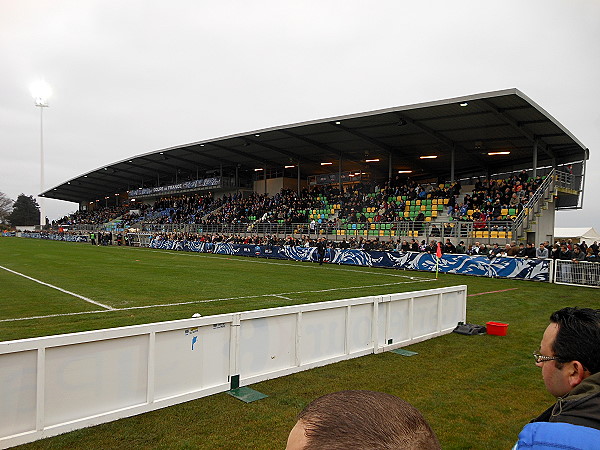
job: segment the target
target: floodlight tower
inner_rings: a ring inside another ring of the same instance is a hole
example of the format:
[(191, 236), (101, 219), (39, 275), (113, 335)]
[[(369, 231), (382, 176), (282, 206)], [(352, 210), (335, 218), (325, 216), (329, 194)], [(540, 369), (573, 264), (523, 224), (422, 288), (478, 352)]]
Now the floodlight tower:
[[(40, 193), (44, 192), (44, 158), (43, 135), (43, 109), (49, 106), (48, 100), (52, 92), (50, 87), (44, 80), (33, 83), (31, 87), (31, 93), (35, 101), (35, 106), (40, 108)], [(40, 226), (42, 229), (45, 225), (45, 216), (44, 199), (40, 195), (39, 199), (40, 207)]]

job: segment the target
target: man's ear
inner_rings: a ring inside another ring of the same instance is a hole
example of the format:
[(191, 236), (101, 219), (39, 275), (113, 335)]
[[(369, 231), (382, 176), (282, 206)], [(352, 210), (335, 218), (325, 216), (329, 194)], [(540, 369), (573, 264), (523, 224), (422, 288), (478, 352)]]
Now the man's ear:
[(578, 385), (586, 378), (590, 375), (589, 373), (579, 361), (572, 361), (570, 365), (569, 372), (569, 377), (568, 381), (571, 388), (573, 388)]

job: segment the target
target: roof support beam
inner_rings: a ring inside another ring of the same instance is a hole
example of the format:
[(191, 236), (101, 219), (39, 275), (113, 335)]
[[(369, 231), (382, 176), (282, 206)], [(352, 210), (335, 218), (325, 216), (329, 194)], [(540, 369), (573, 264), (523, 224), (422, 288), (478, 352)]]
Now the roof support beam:
[[(366, 135), (359, 131), (351, 129), (340, 124), (335, 124), (336, 127), (373, 145), (388, 153), (388, 156), (390, 159), (394, 151), (398, 151), (393, 147), (388, 145), (380, 142)], [(430, 170), (426, 170), (415, 158), (409, 158), (412, 159), (412, 165), (420, 170), (425, 171), (432, 171)], [(405, 155), (400, 155), (402, 156), (408, 159)]]
[(524, 136), (533, 144), (538, 140), (538, 147), (542, 149), (550, 158), (555, 158), (555, 155), (545, 142), (540, 140), (532, 133), (528, 131), (519, 123), (511, 117), (506, 114), (500, 109), (498, 108), (489, 101), (481, 98), (480, 102), (490, 111), (497, 117), (506, 123), (510, 125), (513, 129), (517, 130)]
[[(130, 174), (135, 177), (138, 177), (142, 179), (154, 178), (157, 175), (169, 177), (173, 176), (172, 172), (162, 170), (155, 168), (146, 167), (141, 165), (137, 165), (133, 163), (123, 163), (125, 164), (129, 164), (133, 166), (132, 168), (144, 171), (143, 173), (137, 172), (132, 170), (120, 168), (114, 170), (118, 171), (116, 172), (123, 171)], [(136, 181), (131, 179), (128, 181)]]
[(479, 164), (481, 168), (486, 169), (488, 168), (488, 164), (481, 158), (475, 154), (469, 151), (465, 148), (459, 145), (455, 142), (438, 132), (410, 118), (404, 116), (397, 112), (395, 114), (399, 119), (404, 121), (421, 130), (432, 137), (452, 151), (459, 150), (468, 154)]
[(238, 155), (243, 156), (250, 159), (261, 163), (263, 165), (259, 167), (264, 167), (264, 165), (273, 166), (278, 166), (279, 164), (253, 155), (250, 153), (228, 147), (218, 144), (214, 143), (210, 143), (210, 145)]
[(182, 170), (184, 168), (183, 167), (172, 164), (165, 162), (170, 157), (164, 157), (164, 160), (156, 160), (152, 159), (147, 156), (141, 156), (140, 159), (143, 159), (150, 162), (159, 164), (163, 166), (169, 167), (175, 170), (176, 171)]
[(294, 153), (287, 150), (281, 149), (272, 145), (249, 138), (245, 138), (248, 142), (261, 147), (274, 151), (292, 158), (293, 161), (297, 161), (310, 162), (317, 164), (319, 162), (312, 159), (300, 156), (299, 154)]
[[(227, 165), (236, 166), (237, 162), (216, 156), (203, 153), (193, 147), (186, 147), (181, 149), (186, 151), (190, 154), (194, 154), (204, 158), (210, 159)], [(200, 148), (205, 146), (208, 144), (200, 144)], [(210, 168), (210, 165), (205, 167)]]
[(324, 151), (333, 156), (342, 158), (346, 161), (354, 163), (358, 165), (362, 165), (364, 163), (361, 161), (357, 161), (349, 156), (350, 155), (342, 150), (338, 150), (333, 148), (326, 144), (316, 141), (313, 139), (304, 136), (298, 135), (287, 130), (279, 130), (280, 133), (287, 135), (296, 139), (300, 140)]
[(184, 158), (183, 158), (179, 156), (169, 155), (164, 157), (166, 158), (164, 159), (172, 159), (186, 163), (194, 166), (195, 167), (202, 167), (203, 169), (207, 169), (211, 167), (209, 165), (203, 164)]
[[(143, 166), (137, 165), (133, 163), (126, 162), (120, 164), (127, 164), (131, 165), (135, 168), (149, 172), (147, 173), (141, 173), (128, 169), (118, 166), (113, 169), (115, 171), (112, 173), (124, 172), (130, 174), (134, 177), (154, 176), (158, 173), (162, 175), (171, 175), (171, 173), (163, 171), (151, 169)], [(132, 181), (130, 178), (128, 181)]]

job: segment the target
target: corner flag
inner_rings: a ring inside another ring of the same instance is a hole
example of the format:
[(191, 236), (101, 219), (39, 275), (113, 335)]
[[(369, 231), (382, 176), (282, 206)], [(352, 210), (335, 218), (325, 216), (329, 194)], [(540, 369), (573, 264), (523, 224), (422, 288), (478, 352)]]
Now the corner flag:
[(442, 255), (441, 245), (439, 241), (437, 244), (436, 255), (436, 280), (438, 277), (439, 265), (439, 261)]

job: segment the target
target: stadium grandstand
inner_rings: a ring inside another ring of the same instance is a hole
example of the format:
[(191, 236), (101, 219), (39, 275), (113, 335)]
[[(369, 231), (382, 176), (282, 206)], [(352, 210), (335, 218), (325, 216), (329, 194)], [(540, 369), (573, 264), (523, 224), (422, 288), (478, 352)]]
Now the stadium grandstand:
[[(583, 287), (600, 287), (600, 248), (597, 242), (555, 241), (555, 210), (582, 208), (588, 149), (550, 115), (517, 89), (505, 90), (258, 130), (149, 152), (84, 173), (42, 193), (46, 197), (79, 203), (78, 211), (52, 223), (48, 230), (1, 232), (0, 273), (7, 288), (1, 291), (0, 347), (0, 449), (33, 442), (36, 448), (142, 447), (273, 448), (287, 435), (302, 405), (326, 392), (363, 387), (403, 395), (426, 413), (445, 448), (509, 448), (535, 408), (548, 401), (535, 376), (531, 350), (537, 344), (548, 313), (561, 303), (596, 308), (596, 297)], [(79, 242), (83, 245), (57, 245), (50, 240)]]
[(516, 88), (318, 120), (237, 134), (149, 152), (84, 173), (44, 192), (41, 196), (79, 203), (79, 211), (54, 223), (54, 227), (82, 232), (129, 231), (139, 237), (161, 233), (227, 234), (242, 242), (249, 236), (273, 236), (278, 239), (302, 239), (304, 235), (323, 236), (335, 242), (376, 240), (378, 245), (391, 247), (405, 239), (428, 242), (430, 237), (471, 246), (480, 241), (489, 244), (553, 242), (554, 218), (556, 209), (582, 208), (587, 148), (553, 117)]

